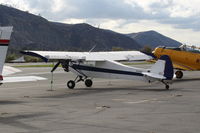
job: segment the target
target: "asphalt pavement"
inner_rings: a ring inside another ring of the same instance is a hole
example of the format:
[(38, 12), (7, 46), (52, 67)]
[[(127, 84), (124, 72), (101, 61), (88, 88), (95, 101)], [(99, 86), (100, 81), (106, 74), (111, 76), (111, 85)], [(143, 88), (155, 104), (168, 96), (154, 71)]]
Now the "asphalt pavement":
[(36, 68), (20, 68), (23, 72), (15, 74), (16, 76), (33, 75), (44, 77), (50, 79), (44, 81), (17, 83), (11, 83), (0, 85), (0, 133), (57, 133), (108, 133), (198, 133), (200, 130), (200, 82), (200, 72), (184, 72), (184, 78), (181, 80), (175, 80), (171, 86), (170, 84), (170, 90), (165, 90), (165, 86), (160, 83), (155, 83), (151, 84), (138, 81), (117, 80), (101, 79), (93, 79), (93, 86), (90, 88), (85, 87), (83, 81), (77, 84), (74, 90), (68, 89), (66, 85), (67, 81), (75, 78), (75, 75), (71, 73), (66, 73), (60, 68), (56, 70), (53, 76), (54, 81), (51, 87), (51, 77), (50, 68), (46, 67)]

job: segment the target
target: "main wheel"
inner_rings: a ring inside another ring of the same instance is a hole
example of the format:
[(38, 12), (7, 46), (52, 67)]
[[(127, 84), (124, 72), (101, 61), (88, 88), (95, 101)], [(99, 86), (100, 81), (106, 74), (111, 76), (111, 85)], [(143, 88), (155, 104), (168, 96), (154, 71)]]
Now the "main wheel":
[(183, 76), (183, 72), (181, 71), (176, 71), (175, 74), (177, 79), (181, 79)]
[(69, 89), (74, 89), (75, 85), (75, 82), (72, 80), (71, 80), (67, 82), (67, 85)]
[(85, 80), (85, 84), (87, 87), (91, 87), (93, 83), (91, 79), (87, 79)]

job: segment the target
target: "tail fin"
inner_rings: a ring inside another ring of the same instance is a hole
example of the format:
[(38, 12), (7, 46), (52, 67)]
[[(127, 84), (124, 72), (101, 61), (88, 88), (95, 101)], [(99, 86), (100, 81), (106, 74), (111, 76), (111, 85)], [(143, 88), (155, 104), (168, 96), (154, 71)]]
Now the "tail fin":
[(165, 55), (161, 56), (159, 60), (153, 65), (151, 69), (151, 73), (159, 75), (164, 76), (166, 80), (172, 80), (174, 73), (172, 62), (169, 56), (168, 55)]
[(167, 55), (163, 55), (152, 67), (150, 72), (147, 73), (147, 72), (144, 73), (146, 76), (157, 79), (166, 80), (172, 80), (174, 73), (173, 67), (170, 57)]
[(13, 27), (11, 26), (7, 27), (0, 27), (0, 81), (4, 79), (3, 78), (2, 73), (5, 60), (8, 48), (8, 47), (10, 40), (11, 35)]

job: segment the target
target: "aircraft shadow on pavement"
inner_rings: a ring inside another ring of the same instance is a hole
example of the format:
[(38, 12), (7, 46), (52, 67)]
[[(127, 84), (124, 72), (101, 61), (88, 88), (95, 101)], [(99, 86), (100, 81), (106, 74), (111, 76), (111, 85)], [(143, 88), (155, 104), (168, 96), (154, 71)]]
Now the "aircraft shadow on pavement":
[(25, 101), (18, 101), (4, 100), (0, 100), (0, 105), (4, 105), (13, 104), (18, 104), (25, 103)]
[(137, 93), (142, 91), (143, 92), (159, 92), (166, 91), (170, 91), (172, 90), (167, 90), (163, 87), (164, 88), (158, 88), (145, 86), (141, 86), (138, 88), (139, 87), (134, 87), (118, 88), (75, 88), (75, 89), (70, 91), (70, 92), (63, 93), (61, 94), (57, 94), (41, 96), (37, 97), (38, 98), (64, 98), (75, 97), (79, 96), (95, 94), (108, 92), (119, 91), (127, 91), (127, 94), (132, 94), (136, 93), (137, 95)]
[(14, 127), (23, 128), (21, 129), (35, 130), (39, 130), (39, 128), (26, 124), (20, 121), (22, 119), (24, 119), (35, 118), (33, 117), (37, 118), (43, 116), (49, 115), (51, 113), (44, 112), (46, 113), (42, 112), (36, 112), (38, 113), (25, 114), (21, 115), (23, 114), (12, 115), (14, 116), (9, 116), (3, 115), (3, 117), (1, 117), (0, 122), (0, 124), (9, 125)]

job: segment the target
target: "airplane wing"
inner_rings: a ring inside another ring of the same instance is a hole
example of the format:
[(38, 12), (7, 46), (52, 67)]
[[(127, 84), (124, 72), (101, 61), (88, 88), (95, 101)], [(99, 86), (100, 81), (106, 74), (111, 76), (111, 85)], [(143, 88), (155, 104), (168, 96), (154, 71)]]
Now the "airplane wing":
[(192, 67), (181, 64), (174, 62), (173, 61), (173, 67), (176, 69), (184, 70), (189, 71), (197, 70), (192, 68)]
[(107, 60), (120, 61), (132, 61), (147, 60), (151, 59), (151, 57), (141, 52), (137, 51), (121, 51), (103, 52), (68, 52), (44, 51), (22, 51), (23, 54), (33, 56), (38, 57), (42, 59), (46, 62), (51, 59), (52, 60), (59, 60), (63, 59), (67, 60), (68, 59), (73, 60), (77, 60), (94, 61), (103, 61)]

